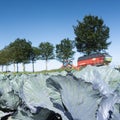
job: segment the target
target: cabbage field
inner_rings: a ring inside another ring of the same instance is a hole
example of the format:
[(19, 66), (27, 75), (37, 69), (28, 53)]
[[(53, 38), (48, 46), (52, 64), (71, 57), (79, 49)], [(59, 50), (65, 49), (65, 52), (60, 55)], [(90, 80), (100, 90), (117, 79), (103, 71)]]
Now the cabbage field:
[(120, 120), (120, 72), (108, 66), (94, 67), (96, 66), (88, 66), (80, 71), (71, 71), (71, 73), (67, 73), (66, 71), (58, 72), (54, 72), (46, 74), (39, 73), (25, 74), (21, 73), (15, 74), (11, 73), (5, 74), (0, 74), (0, 116), (1, 120), (7, 120), (8, 118), (12, 120)]

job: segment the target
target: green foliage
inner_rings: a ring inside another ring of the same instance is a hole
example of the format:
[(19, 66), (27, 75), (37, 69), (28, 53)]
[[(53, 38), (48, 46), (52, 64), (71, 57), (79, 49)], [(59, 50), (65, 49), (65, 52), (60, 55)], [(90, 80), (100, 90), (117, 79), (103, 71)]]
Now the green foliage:
[(56, 45), (56, 58), (63, 63), (67, 60), (70, 59), (72, 59), (75, 52), (73, 50), (74, 46), (74, 42), (70, 40), (68, 38), (66, 39), (61, 40), (61, 43)]
[(88, 55), (94, 52), (100, 52), (100, 51), (108, 49), (108, 47), (111, 43), (112, 42), (107, 42), (107, 40), (109, 37), (109, 28), (104, 24), (103, 20), (98, 18), (97, 16), (93, 16), (89, 15), (90, 16), (85, 16), (82, 22), (78, 21), (78, 25), (76, 26), (74, 26), (74, 32), (76, 36), (75, 40), (76, 44), (77, 51), (85, 54)]
[(40, 51), (39, 48), (35, 47), (32, 47), (31, 57), (30, 55), (30, 57), (32, 61), (34, 61), (38, 60), (40, 55)]
[(40, 54), (40, 59), (44, 60), (53, 59), (54, 57), (54, 47), (51, 43), (47, 42), (41, 42), (39, 46)]
[(25, 71), (25, 65), (24, 64), (29, 62), (30, 60), (31, 55), (32, 51), (32, 48), (31, 43), (29, 40), (28, 43), (25, 39), (21, 39), (17, 38), (14, 42), (10, 43), (8, 47), (9, 51), (11, 54), (12, 63), (17, 64), (17, 73), (18, 71), (18, 63), (23, 63), (23, 71)]
[(29, 61), (30, 60), (30, 56), (32, 51), (31, 42), (27, 42), (25, 39), (21, 39), (17, 38), (15, 41), (9, 44), (9, 49), (11, 53), (13, 60), (14, 63), (23, 63), (21, 62), (25, 63)]
[(2, 73), (3, 71), (3, 67), (6, 66), (6, 73), (8, 71), (8, 67), (7, 67), (10, 63), (11, 65), (12, 59), (11, 54), (8, 47), (3, 48), (5, 49), (0, 50), (0, 64), (2, 67)]
[(10, 63), (11, 57), (11, 56), (8, 49), (6, 48), (5, 48), (1, 50), (0, 53), (0, 65), (8, 65)]

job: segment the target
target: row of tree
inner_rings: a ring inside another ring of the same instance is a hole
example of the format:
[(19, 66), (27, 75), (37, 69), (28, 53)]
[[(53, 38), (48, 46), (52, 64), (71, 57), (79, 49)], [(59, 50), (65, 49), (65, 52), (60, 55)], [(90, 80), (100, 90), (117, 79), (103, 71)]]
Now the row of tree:
[[(18, 72), (18, 64), (21, 63), (23, 64), (23, 71), (25, 71), (25, 64), (31, 62), (32, 64), (32, 68), (34, 73), (34, 63), (35, 61), (40, 59), (41, 60), (45, 60), (46, 62), (46, 71), (47, 69), (47, 64), (48, 60), (56, 58), (57, 59), (63, 63), (64, 63), (65, 60), (69, 60), (68, 59), (73, 57), (74, 52), (73, 50), (74, 46), (73, 41), (69, 40), (68, 38), (66, 39), (61, 40), (61, 43), (56, 45), (56, 55), (54, 51), (55, 48), (52, 43), (48, 42), (41, 42), (38, 47), (33, 47), (31, 42), (30, 41), (26, 41), (26, 39), (22, 39), (18, 38), (13, 42), (11, 43), (7, 46), (4, 49), (0, 50), (0, 64), (2, 67), (2, 72), (3, 70), (3, 66), (6, 66), (6, 72), (7, 70), (8, 65), (13, 64), (14, 66), (14, 70), (15, 72), (15, 68)], [(16, 69), (15, 67), (15, 66), (17, 67)]]
[(47, 61), (46, 62), (46, 70), (47, 68), (47, 62), (48, 60), (56, 58), (57, 59), (64, 64), (65, 61), (73, 58), (74, 53), (76, 53), (72, 50), (76, 47), (78, 52), (80, 52), (84, 54), (84, 55), (88, 55), (93, 53), (96, 52), (101, 52), (102, 50), (106, 50), (111, 43), (112, 42), (107, 42), (107, 40), (109, 37), (109, 28), (106, 26), (101, 18), (99, 20), (98, 16), (94, 16), (88, 15), (90, 16), (85, 16), (82, 22), (78, 21), (78, 25), (73, 27), (74, 28), (74, 32), (76, 36), (74, 41), (73, 41), (68, 38), (63, 39), (60, 43), (55, 46), (53, 46), (53, 44), (49, 42), (41, 42), (38, 47), (34, 47), (30, 41), (26, 41), (26, 39), (22, 39), (18, 38), (13, 42), (12, 42), (7, 46), (1, 50), (0, 51), (0, 65), (2, 66), (2, 70), (3, 70), (3, 66), (6, 65), (6, 72), (7, 70), (7, 66), (11, 64), (13, 64), (14, 66), (14, 70), (15, 72), (15, 63), (17, 67), (17, 73), (18, 71), (18, 64), (21, 63), (23, 64), (23, 71), (25, 71), (25, 64), (31, 62), (33, 67), (32, 68), (34, 73), (34, 62), (39, 59)]

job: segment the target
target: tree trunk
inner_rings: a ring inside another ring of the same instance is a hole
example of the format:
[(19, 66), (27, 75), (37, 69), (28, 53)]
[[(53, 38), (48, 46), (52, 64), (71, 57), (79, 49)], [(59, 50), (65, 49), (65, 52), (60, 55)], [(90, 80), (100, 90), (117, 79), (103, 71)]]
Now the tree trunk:
[(34, 61), (32, 61), (32, 67), (34, 73)]
[(14, 71), (15, 73), (15, 63), (13, 63)]
[(18, 62), (17, 64), (17, 74), (18, 72)]
[(25, 63), (23, 63), (23, 72), (25, 72)]
[(6, 72), (8, 72), (8, 65), (6, 65)]
[(48, 60), (46, 60), (46, 69), (47, 71), (47, 66)]
[(63, 59), (62, 63), (63, 65), (63, 69), (65, 66), (65, 59)]
[(3, 73), (4, 66), (3, 64), (2, 67), (2, 71)]

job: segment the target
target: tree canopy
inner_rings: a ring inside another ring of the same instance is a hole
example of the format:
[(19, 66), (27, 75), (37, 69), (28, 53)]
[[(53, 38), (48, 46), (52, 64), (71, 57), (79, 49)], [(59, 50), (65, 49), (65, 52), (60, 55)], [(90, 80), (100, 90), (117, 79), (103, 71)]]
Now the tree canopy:
[(30, 57), (32, 52), (32, 48), (31, 43), (29, 40), (28, 43), (25, 39), (21, 39), (17, 38), (14, 42), (10, 43), (8, 47), (9, 47), (9, 51), (11, 52), (11, 55), (13, 63), (18, 63), (16, 64), (20, 63), (23, 63), (24, 64), (30, 61)]
[(76, 36), (75, 39), (77, 51), (85, 54), (88, 55), (94, 52), (102, 52), (100, 51), (104, 50), (108, 49), (108, 47), (111, 43), (112, 42), (107, 42), (107, 40), (109, 37), (109, 27), (107, 27), (104, 23), (104, 21), (100, 18), (97, 17), (99, 16), (94, 16), (88, 15), (90, 16), (85, 16), (82, 22), (78, 21), (78, 25), (76, 26), (74, 26), (74, 32)]
[(65, 61), (73, 58), (73, 56), (75, 52), (73, 50), (74, 46), (74, 42), (70, 40), (68, 38), (66, 39), (61, 40), (60, 44), (57, 44), (56, 47), (56, 58), (64, 64)]

